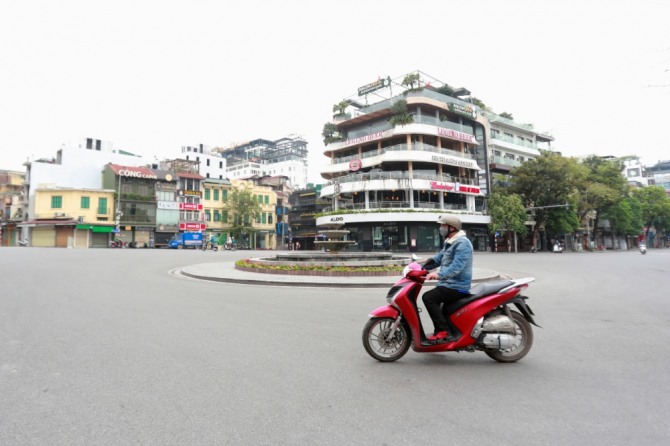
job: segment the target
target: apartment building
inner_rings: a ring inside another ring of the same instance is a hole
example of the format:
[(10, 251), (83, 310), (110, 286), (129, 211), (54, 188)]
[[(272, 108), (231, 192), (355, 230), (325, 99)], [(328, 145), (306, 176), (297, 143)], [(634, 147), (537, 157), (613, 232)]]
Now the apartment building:
[(331, 214), (317, 218), (317, 226), (344, 224), (359, 250), (423, 250), (432, 251), (438, 248), (441, 242), (436, 221), (440, 214), (451, 213), (459, 216), (472, 239), (475, 249), (486, 250), (489, 218), (484, 212), (484, 194), (480, 185), (480, 172), (485, 171), (487, 157), (486, 153), (485, 134), (488, 122), (471, 103), (445, 94), (441, 83), (435, 79), (423, 80), (419, 77), (413, 85), (404, 85), (400, 79), (381, 79), (361, 87), (357, 97), (346, 100), (347, 107), (340, 111), (324, 127), (324, 131), (331, 129), (324, 153), (331, 163), (320, 174), (328, 181), (321, 190), (321, 197), (332, 200)]

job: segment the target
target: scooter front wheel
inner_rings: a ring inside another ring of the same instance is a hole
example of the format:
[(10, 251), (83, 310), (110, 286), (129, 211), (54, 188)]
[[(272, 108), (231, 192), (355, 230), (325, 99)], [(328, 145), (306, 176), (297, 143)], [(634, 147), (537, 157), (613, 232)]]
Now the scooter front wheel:
[(411, 335), (404, 324), (400, 324), (395, 331), (391, 331), (396, 319), (390, 318), (372, 318), (366, 324), (363, 330), (362, 337), (363, 344), (368, 354), (378, 361), (387, 362), (392, 362), (404, 356), (410, 347), (411, 343)]

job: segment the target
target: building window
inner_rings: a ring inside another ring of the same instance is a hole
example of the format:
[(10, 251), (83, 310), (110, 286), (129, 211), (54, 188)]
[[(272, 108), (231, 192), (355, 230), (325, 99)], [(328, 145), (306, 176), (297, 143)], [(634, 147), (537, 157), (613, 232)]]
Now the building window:
[(206, 162), (206, 166), (208, 166), (209, 168), (210, 164), (210, 159), (207, 159)]
[(107, 204), (107, 198), (98, 198), (98, 208), (97, 213), (100, 214), (106, 214), (108, 213)]
[(90, 197), (86, 196), (82, 196), (81, 199), (81, 208), (84, 209), (89, 209), (90, 207)]
[(264, 202), (266, 205), (269, 204), (269, 196), (267, 195), (266, 194), (264, 198), (265, 200)]
[(263, 196), (261, 195), (259, 195), (257, 196), (259, 204), (263, 204)]
[(221, 160), (219, 163), (219, 168), (223, 168), (223, 163)]
[(222, 219), (223, 223), (228, 223), (228, 212), (226, 211), (223, 212), (223, 217)]
[(221, 218), (219, 210), (214, 210), (214, 220), (215, 222), (219, 222)]
[(273, 214), (269, 213), (268, 214), (268, 224), (273, 224)]
[(52, 196), (51, 199), (51, 208), (54, 209), (58, 209), (62, 208), (62, 196)]
[(262, 224), (266, 224), (267, 220), (267, 218), (266, 213), (262, 213), (261, 216), (261, 222)]
[(205, 188), (204, 193), (205, 191), (205, 194), (204, 199), (206, 200), (210, 200), (210, 190), (209, 188)]
[(219, 199), (219, 189), (214, 189), (213, 192), (213, 199), (214, 201), (218, 201)]
[(222, 193), (222, 201), (227, 201), (228, 197), (228, 192), (227, 190), (223, 190)]
[(207, 222), (211, 221), (211, 215), (210, 210), (205, 210), (205, 219)]

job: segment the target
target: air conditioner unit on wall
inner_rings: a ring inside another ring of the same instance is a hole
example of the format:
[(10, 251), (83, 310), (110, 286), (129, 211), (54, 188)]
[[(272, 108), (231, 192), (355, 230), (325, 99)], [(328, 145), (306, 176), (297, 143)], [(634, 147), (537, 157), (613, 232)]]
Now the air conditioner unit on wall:
[(57, 213), (59, 212), (55, 213), (55, 217), (65, 217), (65, 213)]

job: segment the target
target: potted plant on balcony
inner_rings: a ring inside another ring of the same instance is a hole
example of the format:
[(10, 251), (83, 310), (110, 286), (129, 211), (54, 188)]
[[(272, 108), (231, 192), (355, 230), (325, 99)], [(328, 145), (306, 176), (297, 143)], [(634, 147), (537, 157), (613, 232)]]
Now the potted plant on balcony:
[(424, 88), (421, 85), (421, 79), (419, 73), (413, 73), (406, 75), (401, 84), (401, 85), (409, 88), (405, 93), (416, 91), (420, 91)]
[(322, 131), (323, 141), (325, 145), (335, 142), (341, 141), (345, 138), (340, 134), (339, 129), (336, 124), (329, 122), (325, 123)]
[(334, 120), (340, 120), (347, 119), (351, 117), (350, 114), (346, 114), (346, 108), (350, 105), (348, 104), (350, 103), (345, 100), (343, 100), (338, 103), (333, 105), (333, 109), (332, 109), (334, 114), (333, 117)]
[(407, 100), (401, 99), (394, 103), (391, 108), (393, 115), (389, 121), (394, 127), (398, 125), (404, 126), (405, 125), (413, 122), (413, 116), (409, 112), (407, 105)]

